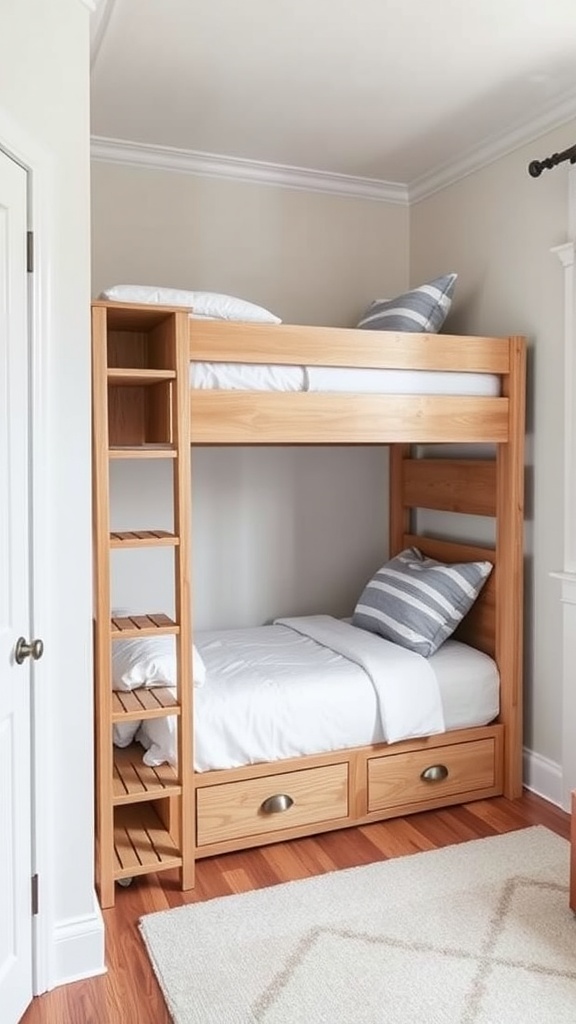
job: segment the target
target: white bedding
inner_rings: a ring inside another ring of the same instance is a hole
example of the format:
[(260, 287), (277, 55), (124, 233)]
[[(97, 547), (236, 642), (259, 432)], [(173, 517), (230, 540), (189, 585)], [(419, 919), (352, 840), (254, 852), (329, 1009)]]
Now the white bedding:
[(349, 368), (343, 367), (316, 367), (252, 364), (192, 362), (190, 366), (190, 384), (193, 389), (207, 389), (274, 391), (309, 391), (318, 392), (394, 394), (462, 395), (494, 397), (500, 394), (500, 378), (496, 375), (476, 373)]
[[(495, 662), (485, 654), (450, 639), (428, 660), (338, 620), (323, 615), (290, 620), (297, 628), (284, 624), (236, 630), (196, 632), (195, 640), (206, 666), (206, 682), (194, 690), (195, 716), (195, 769), (201, 771), (232, 767), (416, 736), (489, 723), (499, 712), (499, 680)], [(176, 720), (172, 717), (144, 721), (137, 737), (147, 749), (144, 760), (151, 764), (176, 761), (175, 742)], [(396, 677), (386, 670), (403, 664), (411, 676)], [(324, 636), (321, 644), (312, 636)]]

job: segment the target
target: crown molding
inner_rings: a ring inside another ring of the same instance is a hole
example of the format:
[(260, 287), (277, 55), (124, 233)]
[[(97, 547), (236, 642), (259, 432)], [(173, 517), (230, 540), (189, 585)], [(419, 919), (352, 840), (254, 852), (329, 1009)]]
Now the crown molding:
[(88, 2), (91, 6), (92, 14), (90, 28), (90, 70), (93, 71), (106, 33), (108, 29), (112, 15), (116, 0), (82, 0), (82, 2)]
[(509, 131), (503, 132), (490, 138), (480, 146), (471, 148), (458, 159), (450, 163), (439, 166), (431, 172), (414, 180), (407, 186), (410, 204), (417, 202), (477, 171), (500, 158), (533, 141), (576, 117), (576, 94), (571, 91), (533, 117)]
[(111, 163), (174, 171), (207, 177), (240, 181), (298, 190), (408, 205), (408, 189), (404, 184), (264, 162), (155, 145), (141, 144), (129, 141), (93, 136), (91, 142), (91, 156), (93, 160)]
[[(507, 132), (502, 133), (469, 150), (456, 160), (439, 166), (430, 172), (407, 183), (352, 176), (240, 158), (95, 136), (91, 140), (91, 159), (105, 162), (175, 171), (209, 177), (247, 182), (299, 190), (408, 205), (418, 202), (451, 185), (568, 122), (576, 118), (576, 93), (570, 92), (536, 116)], [(115, 0), (108, 0), (110, 8)]]

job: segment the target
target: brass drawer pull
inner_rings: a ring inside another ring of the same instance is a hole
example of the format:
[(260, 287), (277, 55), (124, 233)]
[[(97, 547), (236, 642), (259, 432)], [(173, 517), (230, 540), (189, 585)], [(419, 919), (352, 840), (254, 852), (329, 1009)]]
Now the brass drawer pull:
[(420, 778), (426, 782), (436, 782), (441, 781), (447, 778), (449, 773), (448, 768), (442, 764), (433, 765), (425, 769), (421, 772)]
[(267, 798), (261, 805), (260, 810), (265, 814), (271, 814), (283, 812), (289, 810), (292, 806), (294, 802), (290, 796), (285, 794), (276, 794)]

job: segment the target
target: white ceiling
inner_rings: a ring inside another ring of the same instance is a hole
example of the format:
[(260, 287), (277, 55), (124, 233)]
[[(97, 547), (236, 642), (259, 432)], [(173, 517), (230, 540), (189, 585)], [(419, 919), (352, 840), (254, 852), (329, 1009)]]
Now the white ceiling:
[(101, 0), (92, 19), (92, 135), (142, 144), (406, 184), (417, 182), (483, 149), (525, 138), (576, 116), (576, 0), (246, 0)]

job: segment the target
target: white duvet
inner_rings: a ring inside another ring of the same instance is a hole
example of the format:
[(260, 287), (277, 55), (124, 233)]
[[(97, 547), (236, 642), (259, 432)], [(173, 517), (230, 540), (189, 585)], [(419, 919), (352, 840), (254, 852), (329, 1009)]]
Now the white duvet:
[[(428, 660), (328, 615), (279, 620), (275, 625), (234, 630), (197, 632), (194, 637), (206, 666), (206, 682), (194, 690), (195, 717), (194, 766), (199, 771), (225, 768), (420, 736), (490, 722), (498, 713), (498, 674), (493, 659), (456, 641), (448, 641)], [(145, 760), (151, 764), (175, 760), (176, 720), (172, 717), (144, 721), (137, 737), (147, 749)]]
[(378, 636), (327, 615), (278, 619), (277, 624), (286, 626), (339, 654), (363, 669), (373, 686), (377, 699), (379, 719), (383, 737), (388, 742), (396, 742), (400, 740), (443, 732), (445, 728), (438, 680), (428, 661), (423, 657)]

